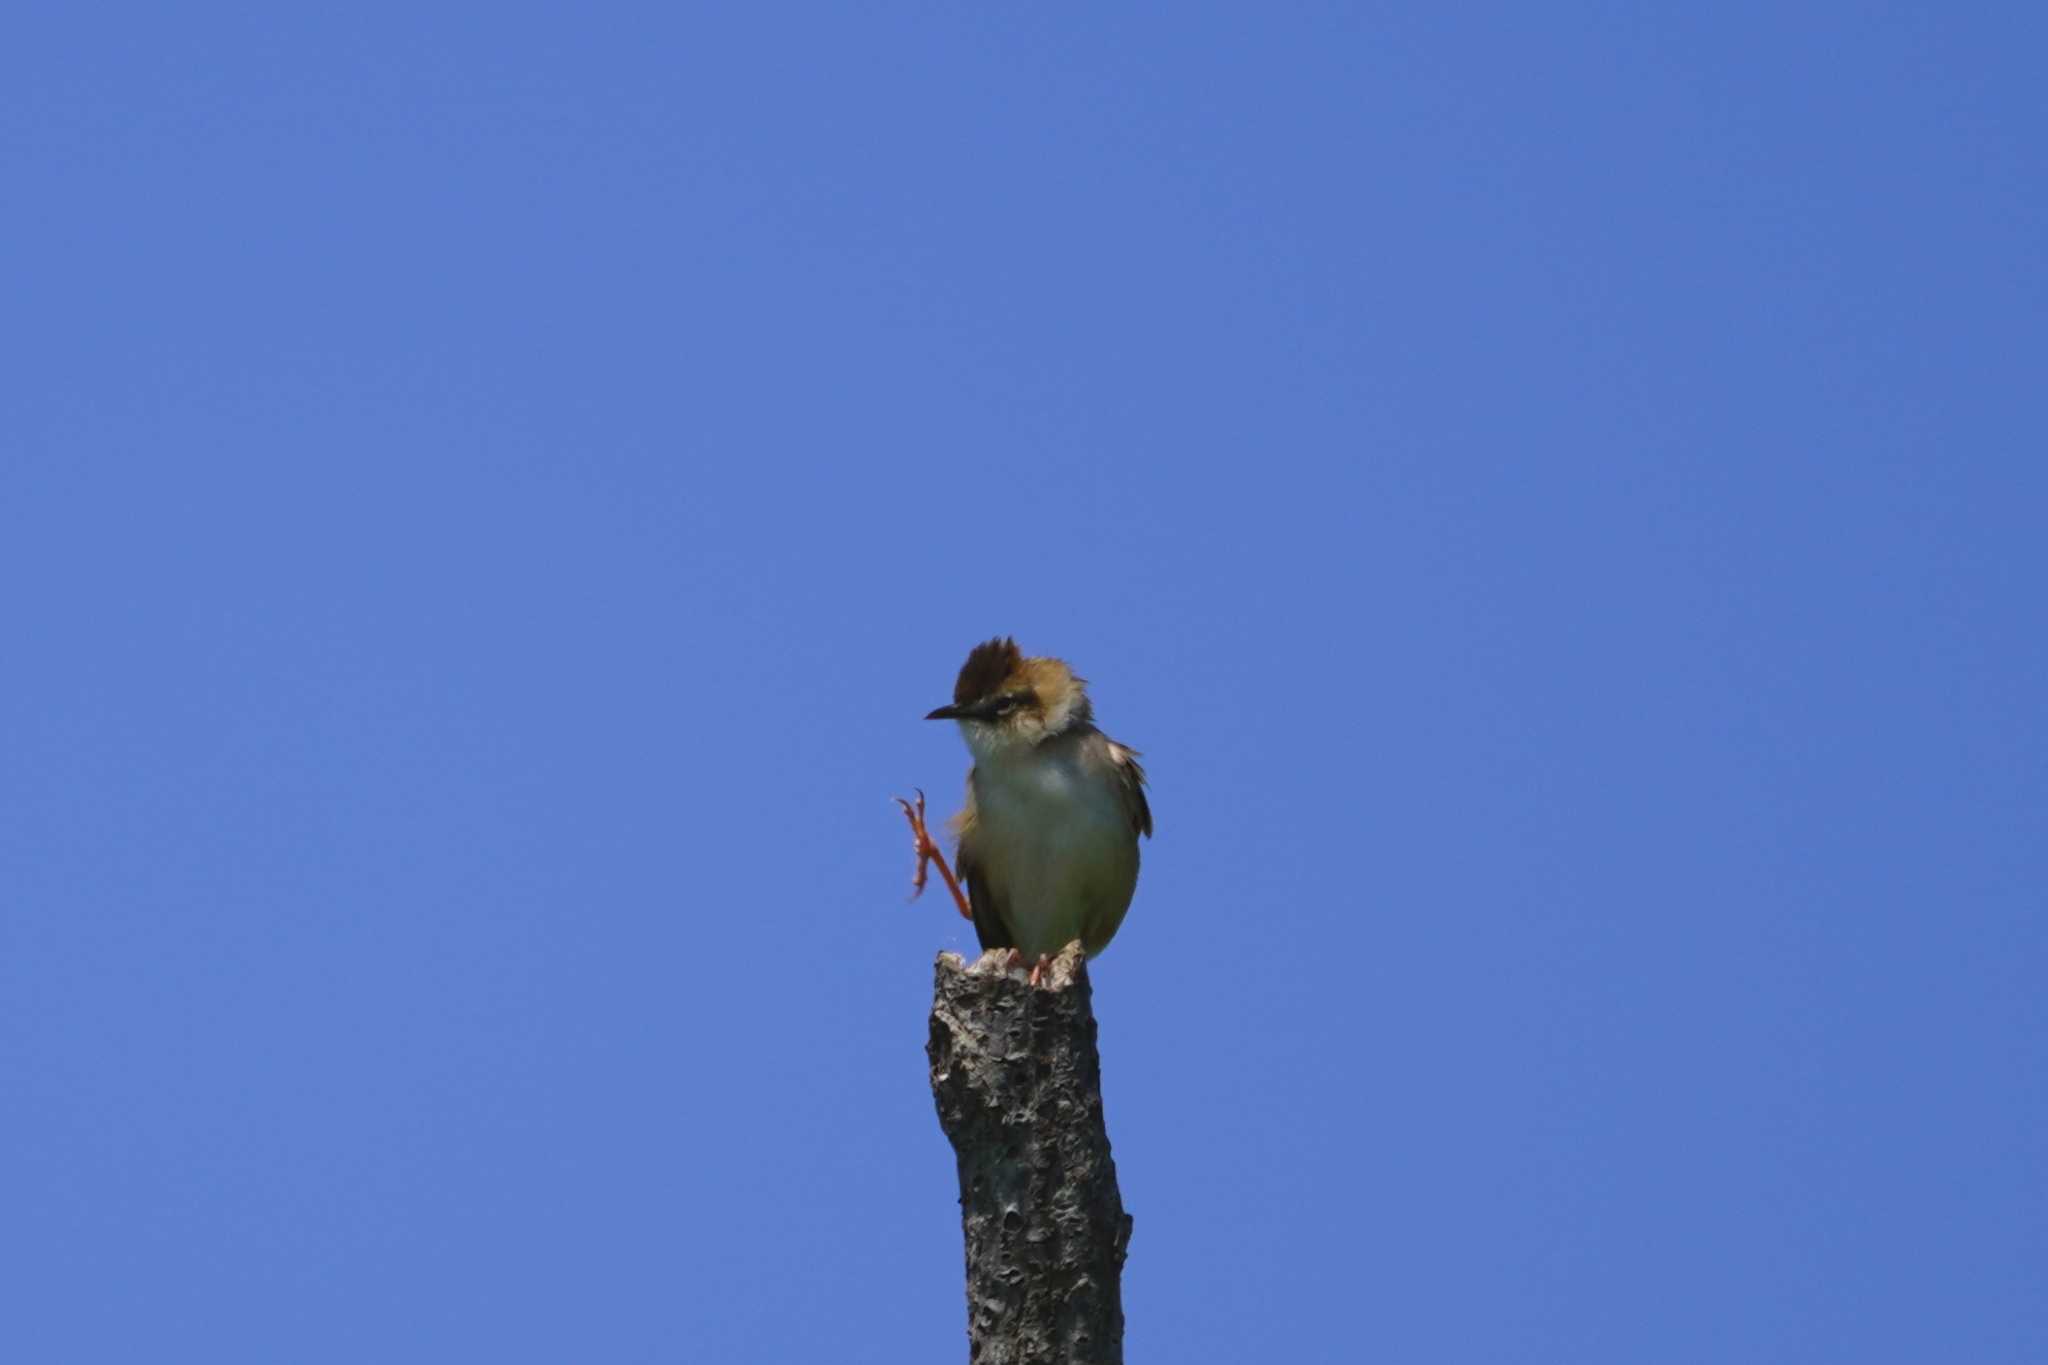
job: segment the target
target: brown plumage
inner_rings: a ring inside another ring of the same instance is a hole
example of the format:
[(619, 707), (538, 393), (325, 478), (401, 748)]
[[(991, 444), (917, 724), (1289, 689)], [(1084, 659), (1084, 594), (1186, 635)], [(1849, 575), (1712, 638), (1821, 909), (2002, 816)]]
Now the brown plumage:
[(952, 706), (939, 708), (930, 718), (957, 720), (976, 761), (968, 776), (966, 805), (953, 822), (958, 839), (957, 865), (982, 948), (1015, 948), (1027, 957), (1043, 959), (1078, 937), (1090, 955), (1100, 952), (1115, 934), (1131, 901), (1139, 869), (1138, 839), (1153, 832), (1144, 774), (1136, 753), (1096, 729), (1084, 681), (1059, 659), (1024, 656), (1010, 638), (996, 638), (974, 648), (959, 672)]
[(997, 693), (1006, 679), (1019, 670), (1023, 662), (1021, 652), (1012, 638), (1000, 637), (977, 646), (972, 650), (959, 672), (954, 689), (955, 705), (964, 706)]

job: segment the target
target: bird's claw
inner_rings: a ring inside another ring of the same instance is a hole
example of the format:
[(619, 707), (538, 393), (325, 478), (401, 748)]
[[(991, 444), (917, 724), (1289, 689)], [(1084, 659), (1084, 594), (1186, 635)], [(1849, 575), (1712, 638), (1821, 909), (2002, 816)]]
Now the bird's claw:
[(916, 862), (910, 899), (917, 899), (926, 885), (928, 864), (936, 861), (962, 916), (971, 920), (972, 912), (967, 898), (962, 892), (938, 845), (930, 836), (925, 819), (926, 800), (922, 788), (914, 788), (916, 796), (915, 804), (901, 796), (893, 798), (904, 812), (911, 828)]
[(926, 822), (926, 801), (922, 788), (914, 788), (916, 795), (915, 803), (900, 797), (894, 798), (904, 812), (911, 828), (916, 862), (913, 880), (912, 900), (916, 899), (926, 886), (928, 862), (941, 856), (940, 850), (929, 834)]

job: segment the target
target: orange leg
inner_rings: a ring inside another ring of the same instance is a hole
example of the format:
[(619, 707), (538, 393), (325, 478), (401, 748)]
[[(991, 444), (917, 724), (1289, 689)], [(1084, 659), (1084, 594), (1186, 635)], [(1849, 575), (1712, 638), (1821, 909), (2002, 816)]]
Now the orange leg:
[(922, 893), (926, 883), (926, 864), (935, 861), (962, 917), (973, 919), (971, 906), (937, 844), (931, 838), (925, 825), (925, 796), (921, 789), (917, 789), (916, 805), (902, 798), (894, 798), (903, 809), (911, 827), (917, 861), (913, 882), (912, 900)]

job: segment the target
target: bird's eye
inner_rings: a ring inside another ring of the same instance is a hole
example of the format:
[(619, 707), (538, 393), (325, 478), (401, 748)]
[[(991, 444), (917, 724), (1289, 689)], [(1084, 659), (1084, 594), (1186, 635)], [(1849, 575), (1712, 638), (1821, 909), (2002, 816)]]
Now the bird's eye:
[(1013, 711), (1024, 702), (1025, 697), (1019, 694), (1004, 694), (997, 699), (996, 713), (1003, 716)]

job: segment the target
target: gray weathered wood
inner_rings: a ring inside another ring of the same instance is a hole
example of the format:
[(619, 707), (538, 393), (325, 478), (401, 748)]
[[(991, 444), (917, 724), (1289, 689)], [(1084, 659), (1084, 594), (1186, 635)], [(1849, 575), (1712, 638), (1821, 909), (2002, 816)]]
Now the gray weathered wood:
[(952, 953), (938, 956), (928, 1055), (940, 1123), (956, 1152), (966, 1256), (971, 1365), (1121, 1365), (1123, 1324), (1119, 1281), (1133, 1222), (1123, 1210), (1103, 1117), (1095, 1023), (1084, 957), (1076, 944), (1054, 961), (1037, 989), (1018, 971), (1006, 970), (1007, 950), (992, 951), (970, 965)]

